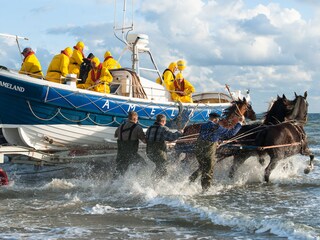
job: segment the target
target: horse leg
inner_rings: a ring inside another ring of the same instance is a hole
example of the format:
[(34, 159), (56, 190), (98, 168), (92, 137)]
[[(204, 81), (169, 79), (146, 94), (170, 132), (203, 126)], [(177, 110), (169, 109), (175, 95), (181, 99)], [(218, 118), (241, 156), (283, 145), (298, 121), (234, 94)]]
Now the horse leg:
[(270, 161), (268, 165), (265, 169), (265, 171), (264, 180), (267, 182), (271, 181), (270, 180), (270, 175), (272, 171), (273, 170), (274, 170), (277, 164), (278, 160), (279, 160), (282, 158), (276, 154), (272, 152), (273, 153), (269, 153), (270, 159)]
[(312, 154), (309, 155), (310, 159), (309, 164), (304, 170), (305, 175), (306, 174), (310, 173), (310, 172), (313, 168), (314, 155)]
[(229, 178), (233, 178), (235, 173), (238, 169), (246, 160), (246, 159), (250, 157), (250, 156), (246, 155), (248, 154), (242, 153), (237, 154), (239, 155), (234, 155), (233, 162), (233, 163), (230, 169), (229, 174)]

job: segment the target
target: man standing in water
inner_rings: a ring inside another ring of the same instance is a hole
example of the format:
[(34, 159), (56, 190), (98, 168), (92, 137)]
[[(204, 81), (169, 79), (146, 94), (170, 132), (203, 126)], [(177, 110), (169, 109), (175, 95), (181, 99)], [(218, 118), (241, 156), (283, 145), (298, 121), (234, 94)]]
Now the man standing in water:
[(114, 135), (117, 139), (117, 146), (116, 169), (116, 175), (120, 174), (124, 174), (128, 168), (130, 164), (141, 162), (144, 163), (144, 159), (138, 154), (139, 140), (146, 143), (145, 135), (142, 128), (138, 123), (138, 114), (132, 110), (128, 115), (128, 120), (117, 128)]
[(183, 130), (176, 131), (174, 133), (170, 131), (168, 127), (165, 126), (166, 122), (166, 116), (163, 114), (158, 114), (156, 118), (156, 122), (151, 126), (148, 129), (146, 133), (147, 139), (147, 156), (155, 163), (156, 167), (154, 171), (155, 178), (161, 178), (167, 174), (167, 170), (166, 166), (168, 161), (167, 152), (167, 147), (165, 141), (173, 141), (177, 139), (182, 136)]
[(216, 150), (218, 146), (218, 141), (222, 138), (230, 138), (236, 134), (241, 128), (244, 117), (242, 116), (239, 121), (232, 129), (228, 129), (221, 126), (218, 123), (220, 115), (216, 113), (209, 113), (209, 121), (201, 126), (200, 132), (195, 147), (195, 152), (197, 160), (199, 164), (199, 168), (189, 177), (190, 182), (194, 182), (197, 178), (201, 172), (201, 184), (203, 191), (207, 191), (211, 185), (212, 181), (214, 166), (216, 162)]

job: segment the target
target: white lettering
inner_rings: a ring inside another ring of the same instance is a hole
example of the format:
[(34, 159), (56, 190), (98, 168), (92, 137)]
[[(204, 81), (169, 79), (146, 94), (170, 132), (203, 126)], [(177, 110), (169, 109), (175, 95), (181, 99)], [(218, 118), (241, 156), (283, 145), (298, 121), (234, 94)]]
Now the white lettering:
[(5, 82), (1, 81), (0, 82), (0, 86), (5, 88), (20, 92), (24, 92), (25, 91), (24, 87), (21, 86), (13, 85), (10, 83)]
[(174, 111), (174, 109), (172, 109), (172, 111), (171, 116), (174, 117), (175, 116)]
[(136, 105), (132, 104), (130, 104), (128, 108), (127, 112), (134, 111), (135, 111)]
[(106, 100), (106, 101), (102, 107), (103, 108), (107, 107), (108, 110), (109, 108), (109, 100)]
[(153, 115), (155, 114), (155, 109), (153, 107), (150, 114)]
[(209, 115), (211, 112), (212, 111), (208, 110), (207, 111), (206, 117), (209, 117)]

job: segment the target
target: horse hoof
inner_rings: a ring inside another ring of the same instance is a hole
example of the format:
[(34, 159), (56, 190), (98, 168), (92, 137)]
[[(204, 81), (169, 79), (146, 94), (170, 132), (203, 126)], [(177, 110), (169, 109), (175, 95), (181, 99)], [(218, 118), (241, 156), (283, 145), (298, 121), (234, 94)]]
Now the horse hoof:
[(263, 158), (259, 158), (259, 163), (262, 165), (264, 165), (265, 161), (265, 159)]
[(309, 165), (308, 167), (304, 169), (304, 173), (307, 174), (309, 174), (312, 169), (313, 169), (313, 165)]

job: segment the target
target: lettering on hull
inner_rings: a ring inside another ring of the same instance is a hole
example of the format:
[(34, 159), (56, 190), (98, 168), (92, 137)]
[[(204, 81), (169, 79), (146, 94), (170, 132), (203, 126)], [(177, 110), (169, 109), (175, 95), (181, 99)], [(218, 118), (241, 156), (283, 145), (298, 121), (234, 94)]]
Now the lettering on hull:
[(25, 90), (25, 88), (21, 86), (13, 85), (13, 84), (1, 81), (0, 82), (0, 87), (2, 87), (16, 91), (20, 92), (24, 92)]

